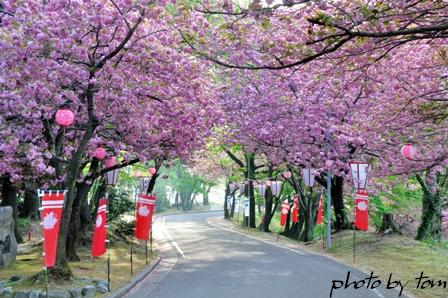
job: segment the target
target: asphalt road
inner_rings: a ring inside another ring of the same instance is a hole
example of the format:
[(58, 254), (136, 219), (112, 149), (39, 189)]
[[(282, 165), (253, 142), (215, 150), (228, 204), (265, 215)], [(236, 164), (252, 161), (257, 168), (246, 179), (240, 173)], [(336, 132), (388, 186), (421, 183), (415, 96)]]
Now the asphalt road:
[[(363, 287), (361, 281), (368, 276), (356, 270), (324, 257), (307, 253), (299, 250), (282, 248), (275, 243), (268, 243), (207, 223), (208, 218), (222, 215), (222, 213), (212, 212), (159, 217), (154, 226), (154, 233), (162, 252), (162, 263), (148, 277), (129, 293), (125, 297), (184, 298), (253, 298), (295, 297), (311, 298), (330, 297), (333, 280), (342, 280), (334, 284), (340, 289), (333, 289), (332, 297), (346, 297), (381, 298), (398, 297), (398, 291), (386, 289), (384, 283), (374, 290), (366, 288), (367, 280)], [(344, 289), (348, 271), (350, 271), (349, 282), (358, 281), (359, 289), (355, 289), (353, 284)], [(372, 279), (370, 286), (379, 284), (372, 283), (377, 279)]]

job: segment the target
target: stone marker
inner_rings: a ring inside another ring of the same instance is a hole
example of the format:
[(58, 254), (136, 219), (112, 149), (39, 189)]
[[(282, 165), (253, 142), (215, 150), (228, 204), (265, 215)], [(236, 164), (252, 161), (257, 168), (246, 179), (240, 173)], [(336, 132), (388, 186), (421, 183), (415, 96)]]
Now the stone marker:
[(1, 290), (0, 291), (0, 297), (13, 297), (14, 293), (12, 289), (12, 287), (7, 287)]
[(17, 242), (14, 234), (14, 230), (13, 209), (9, 206), (4, 207), (0, 207), (0, 267), (4, 267), (9, 266), (15, 261), (17, 252)]
[(90, 297), (95, 295), (96, 289), (95, 287), (91, 285), (88, 285), (82, 288), (82, 295), (85, 296)]

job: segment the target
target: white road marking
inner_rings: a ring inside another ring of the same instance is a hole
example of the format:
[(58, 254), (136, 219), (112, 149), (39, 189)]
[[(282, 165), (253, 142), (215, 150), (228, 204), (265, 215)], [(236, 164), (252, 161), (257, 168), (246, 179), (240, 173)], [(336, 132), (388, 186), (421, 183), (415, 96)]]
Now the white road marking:
[(226, 228), (219, 226), (214, 224), (209, 221), (210, 218), (207, 218), (207, 223), (212, 226), (234, 233), (241, 235), (242, 235), (251, 239), (253, 239), (264, 243), (269, 244), (273, 246), (287, 250), (301, 255), (306, 255), (306, 254), (300, 251), (296, 250), (286, 247), (267, 241), (248, 235), (243, 233)]
[(166, 228), (165, 227), (165, 217), (162, 218), (162, 223), (161, 230), (164, 235), (168, 238), (176, 249), (181, 255), (183, 258), (187, 258), (186, 257), (184, 253), (177, 243), (176, 243), (168, 232)]
[(376, 289), (371, 290), (379, 297), (382, 298), (386, 298)]

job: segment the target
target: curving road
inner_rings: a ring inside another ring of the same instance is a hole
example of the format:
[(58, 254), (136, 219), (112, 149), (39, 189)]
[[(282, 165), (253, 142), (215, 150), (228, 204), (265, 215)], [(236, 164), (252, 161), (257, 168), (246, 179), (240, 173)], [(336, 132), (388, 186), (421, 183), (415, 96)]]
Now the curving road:
[[(289, 248), (283, 248), (275, 243), (269, 243), (208, 223), (207, 218), (221, 216), (222, 212), (213, 212), (177, 215), (158, 218), (154, 226), (154, 233), (162, 252), (162, 263), (148, 277), (124, 297), (184, 298), (232, 298), (236, 297), (255, 298), (291, 297), (312, 298), (329, 297), (333, 280), (346, 280), (347, 272), (351, 270), (350, 281), (359, 281), (369, 276), (351, 268), (324, 257)], [(355, 290), (352, 285), (346, 289), (341, 284), (335, 283), (342, 288), (333, 290), (333, 297), (346, 297), (381, 298), (398, 297), (398, 291), (384, 288), (384, 284), (374, 290), (368, 289), (365, 286)]]

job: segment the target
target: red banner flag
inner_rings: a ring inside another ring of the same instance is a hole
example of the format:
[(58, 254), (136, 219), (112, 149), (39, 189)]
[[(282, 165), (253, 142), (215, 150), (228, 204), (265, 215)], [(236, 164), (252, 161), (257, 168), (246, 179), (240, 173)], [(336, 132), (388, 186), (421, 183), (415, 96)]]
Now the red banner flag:
[(135, 235), (136, 239), (141, 240), (149, 240), (149, 234), (151, 229), (152, 219), (155, 203), (155, 197), (151, 195), (140, 194), (137, 201), (136, 212)]
[(355, 226), (359, 229), (365, 231), (369, 230), (368, 229), (368, 194), (366, 191), (358, 190), (356, 194), (355, 202), (356, 206), (355, 211)]
[(317, 216), (317, 224), (322, 224), (323, 220), (323, 197), (321, 194), (319, 201)]
[(295, 196), (293, 200), (294, 202), (293, 206), (291, 210), (292, 210), (292, 222), (295, 223), (299, 222), (299, 201), (298, 197)]
[(107, 198), (102, 198), (99, 203), (99, 205), (96, 218), (92, 243), (91, 254), (94, 258), (102, 255), (107, 251), (106, 245), (107, 225)]
[(281, 206), (281, 210), (280, 223), (281, 226), (285, 226), (288, 212), (289, 212), (290, 206), (288, 202), (288, 200), (284, 200), (284, 201)]
[(56, 261), (56, 254), (58, 238), (58, 234), (61, 220), (63, 205), (64, 207), (64, 200), (66, 191), (39, 191), (39, 196), (41, 199), (41, 210), (43, 242), (43, 261), (44, 267), (48, 268), (54, 266)]

